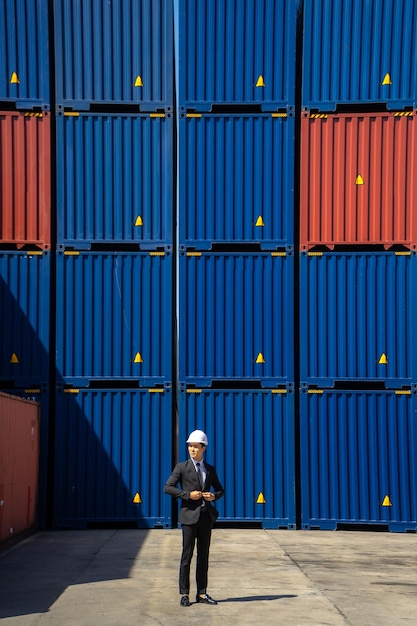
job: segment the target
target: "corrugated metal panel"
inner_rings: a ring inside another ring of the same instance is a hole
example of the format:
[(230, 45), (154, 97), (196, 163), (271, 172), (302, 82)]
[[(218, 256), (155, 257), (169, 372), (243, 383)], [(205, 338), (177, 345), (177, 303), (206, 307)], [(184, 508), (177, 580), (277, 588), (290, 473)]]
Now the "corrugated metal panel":
[(80, 390), (76, 393), (56, 393), (55, 494), (54, 505), (54, 522), (56, 527), (77, 528), (105, 522), (131, 523), (138, 527), (169, 526), (171, 518), (171, 502), (163, 493), (164, 484), (172, 469), (172, 393), (167, 390)]
[(34, 529), (36, 522), (38, 483), (39, 436), (39, 408), (37, 403), (26, 401), (0, 392), (0, 542), (4, 541), (30, 529)]
[(141, 110), (153, 110), (157, 107), (173, 106), (173, 17), (171, 0), (140, 0), (135, 2), (119, 0), (54, 0), (56, 102), (59, 108), (71, 107), (75, 110), (88, 110), (91, 104), (98, 103), (117, 104), (140, 104)]
[(267, 0), (260, 2), (256, 0), (217, 0), (213, 3), (202, 0), (177, 0), (175, 5), (178, 69), (178, 99), (180, 107), (194, 107), (200, 110), (211, 110), (211, 104), (228, 103), (258, 103), (265, 110), (275, 109), (279, 106), (295, 105), (295, 59), (296, 3), (292, 0)]
[(57, 199), (58, 203), (57, 238), (59, 245), (71, 245), (78, 248), (101, 242), (126, 243), (137, 242), (143, 247), (172, 242), (173, 182), (173, 118), (148, 115), (92, 114), (57, 115)]
[(416, 396), (396, 392), (372, 391), (325, 391), (321, 393), (301, 393), (300, 400), (301, 463), (301, 493), (302, 527), (307, 528), (335, 529), (341, 523), (372, 524), (385, 524), (393, 531), (416, 530), (417, 509), (416, 448), (417, 443)]
[(41, 114), (9, 112), (0, 112), (0, 200), (1, 204), (0, 223), (0, 243), (15, 244), (18, 248), (28, 244), (47, 249), (51, 244), (51, 139), (50, 116), (46, 113)]
[(179, 337), (179, 383), (194, 383), (200, 386), (207, 386), (217, 380), (235, 380), (262, 383), (265, 387), (281, 383), (290, 383), (294, 382), (293, 345), (294, 338), (293, 327), (294, 310), (293, 301), (294, 256), (277, 253), (246, 254), (238, 253), (193, 253), (200, 256), (181, 255), (179, 262), (179, 314), (180, 318)]
[(284, 115), (279, 117), (268, 115), (206, 115), (198, 117), (179, 117), (179, 245), (209, 249), (213, 243), (223, 242), (246, 243), (259, 242), (264, 249), (294, 244), (294, 117)]
[(300, 245), (304, 249), (321, 243), (331, 247), (337, 244), (383, 244), (388, 247), (394, 244), (402, 244), (410, 248), (417, 248), (417, 220), (415, 216), (415, 207), (417, 203), (417, 187), (414, 183), (417, 159), (417, 117), (412, 114), (365, 114), (314, 116), (302, 118), (301, 129)]
[(207, 432), (209, 444), (205, 456), (207, 462), (215, 464), (220, 480), (225, 488), (225, 497), (216, 503), (219, 514), (219, 521), (260, 521), (265, 528), (295, 527), (295, 481), (294, 400), (294, 392), (277, 393), (272, 390), (246, 390), (197, 390), (181, 390), (179, 398), (179, 460), (185, 459), (187, 455), (186, 439), (192, 430), (200, 428)]
[(91, 379), (122, 379), (148, 386), (172, 381), (172, 256), (164, 253), (130, 253), (102, 252), (90, 253), (83, 252), (73, 254), (57, 253), (57, 276), (56, 295), (57, 317), (56, 362), (58, 378), (78, 386), (86, 386)]
[(322, 110), (334, 110), (339, 103), (386, 103), (390, 109), (416, 105), (417, 99), (417, 41), (415, 34), (417, 27), (417, 7), (414, 0), (369, 0), (362, 2), (347, 0), (336, 2), (329, 0), (309, 0), (304, 6), (303, 68), (302, 73), (302, 106)]
[(10, 381), (13, 386), (23, 386), (47, 382), (49, 377), (49, 331), (50, 309), (50, 257), (48, 253), (34, 255), (3, 250), (0, 254), (0, 363), (0, 380)]
[(14, 102), (17, 108), (28, 109), (35, 107), (50, 108), (49, 71), (48, 0), (3, 0), (0, 15), (0, 101)]
[(303, 383), (316, 383), (326, 386), (333, 386), (334, 381), (351, 379), (383, 382), (388, 388), (417, 381), (416, 373), (416, 358), (417, 342), (415, 288), (416, 282), (417, 258), (415, 254), (379, 253), (327, 253), (317, 256), (309, 256), (304, 253), (300, 259), (300, 378)]

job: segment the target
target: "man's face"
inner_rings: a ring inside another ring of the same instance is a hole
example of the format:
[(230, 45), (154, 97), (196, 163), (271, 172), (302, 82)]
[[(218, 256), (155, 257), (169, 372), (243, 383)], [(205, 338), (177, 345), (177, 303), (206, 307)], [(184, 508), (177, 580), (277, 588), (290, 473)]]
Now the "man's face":
[(200, 462), (202, 459), (204, 448), (202, 444), (200, 443), (192, 443), (192, 442), (188, 444), (188, 450), (191, 458), (195, 460), (196, 462)]

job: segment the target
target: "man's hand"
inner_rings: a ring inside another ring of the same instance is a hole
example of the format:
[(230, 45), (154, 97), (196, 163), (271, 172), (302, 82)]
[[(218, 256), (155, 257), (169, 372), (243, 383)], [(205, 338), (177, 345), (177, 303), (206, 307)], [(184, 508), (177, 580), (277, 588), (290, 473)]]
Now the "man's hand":
[(215, 498), (214, 494), (210, 492), (203, 492), (202, 495), (203, 499), (209, 501), (214, 500)]
[(198, 500), (202, 498), (203, 496), (202, 492), (200, 491), (193, 491), (191, 492), (190, 493), (190, 499), (194, 500)]

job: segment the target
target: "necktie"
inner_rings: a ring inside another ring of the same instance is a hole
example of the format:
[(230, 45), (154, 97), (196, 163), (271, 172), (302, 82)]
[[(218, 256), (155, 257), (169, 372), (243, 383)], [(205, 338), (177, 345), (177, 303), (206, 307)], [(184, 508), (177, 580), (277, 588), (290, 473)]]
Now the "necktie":
[(197, 470), (197, 474), (199, 481), (201, 489), (203, 488), (203, 484), (202, 475), (200, 467), (200, 463), (198, 461), (196, 464)]

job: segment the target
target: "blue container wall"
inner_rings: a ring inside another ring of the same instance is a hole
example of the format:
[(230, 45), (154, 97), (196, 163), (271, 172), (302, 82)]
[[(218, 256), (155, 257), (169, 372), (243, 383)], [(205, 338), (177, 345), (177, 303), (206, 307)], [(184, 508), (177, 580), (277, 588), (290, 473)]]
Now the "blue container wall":
[(301, 484), (302, 528), (334, 529), (342, 523), (369, 524), (382, 524), (396, 531), (416, 530), (417, 500), (416, 447), (417, 443), (416, 396), (392, 391), (323, 391), (319, 393), (302, 392), (300, 398)]
[[(76, 393), (57, 392), (56, 399), (55, 488), (54, 525), (59, 528), (84, 528), (96, 522), (131, 522), (140, 527), (171, 526), (171, 502), (163, 492), (164, 483), (172, 470), (172, 428), (172, 393), (168, 390), (121, 390), (80, 390)], [(142, 502), (134, 503), (135, 495)], [(163, 455), (160, 449), (163, 440)]]
[(211, 110), (211, 104), (231, 103), (240, 104), (258, 103), (265, 110), (275, 110), (279, 107), (295, 106), (295, 60), (296, 4), (293, 0), (238, 0), (218, 0), (214, 3), (203, 0), (174, 0), (174, 7), (176, 41), (178, 92), (179, 108), (194, 108), (198, 110)]
[(88, 114), (73, 114), (58, 114), (57, 119), (57, 241), (60, 246), (89, 247), (95, 243), (138, 243), (142, 247), (154, 247), (160, 243), (172, 244), (173, 182), (173, 118), (164, 115)]
[(293, 348), (294, 344), (294, 311), (293, 298), (294, 256), (277, 253), (244, 254), (239, 253), (189, 253), (180, 255), (179, 264), (179, 383), (184, 384), (195, 384), (208, 387), (212, 382), (227, 379), (232, 387), (232, 381), (258, 382), (267, 387), (294, 382)]
[(264, 250), (294, 244), (294, 117), (284, 114), (268, 115), (227, 115), (181, 116), (179, 120), (179, 246), (201, 249), (210, 249), (213, 243), (259, 243)]
[(36, 106), (46, 110), (50, 109), (49, 68), (48, 0), (3, 0), (0, 15), (0, 101), (13, 102), (18, 109), (31, 109)]
[(417, 40), (415, 36), (417, 29), (417, 6), (414, 0), (368, 0), (364, 2), (349, 0), (338, 2), (331, 0), (305, 0), (304, 5), (303, 60), (302, 79), (302, 106), (310, 109), (335, 110), (337, 104), (357, 103), (363, 105), (370, 103), (384, 103), (390, 109), (417, 105)]
[(215, 465), (219, 478), (225, 489), (225, 496), (215, 504), (219, 512), (219, 521), (258, 521), (266, 528), (295, 527), (295, 480), (294, 393), (279, 390), (200, 390), (181, 390), (179, 396), (179, 461), (188, 457), (186, 441), (190, 432), (197, 428), (202, 429), (208, 434), (208, 446), (204, 458)]
[(78, 386), (87, 386), (91, 379), (103, 380), (118, 379), (141, 385), (170, 384), (172, 380), (172, 255), (161, 253), (129, 253), (103, 252), (89, 253), (84, 252), (72, 254), (57, 253), (56, 319), (56, 363), (58, 380)]
[(360, 381), (376, 381), (384, 383), (387, 388), (416, 383), (416, 357), (417, 341), (415, 292), (417, 264), (417, 256), (413, 253), (335, 253), (300, 254), (300, 377), (302, 384), (317, 384), (332, 387), (336, 380)]
[(0, 251), (0, 337), (0, 380), (12, 387), (21, 387), (48, 382), (49, 372), (50, 268), (50, 255), (46, 252), (39, 254), (22, 252)]
[(56, 101), (59, 108), (71, 107), (75, 110), (89, 110), (92, 103), (113, 104), (139, 104), (141, 111), (173, 106), (173, 25), (172, 0), (144, 0), (136, 1), (114, 0), (110, 2), (103, 0), (54, 0), (55, 60)]

